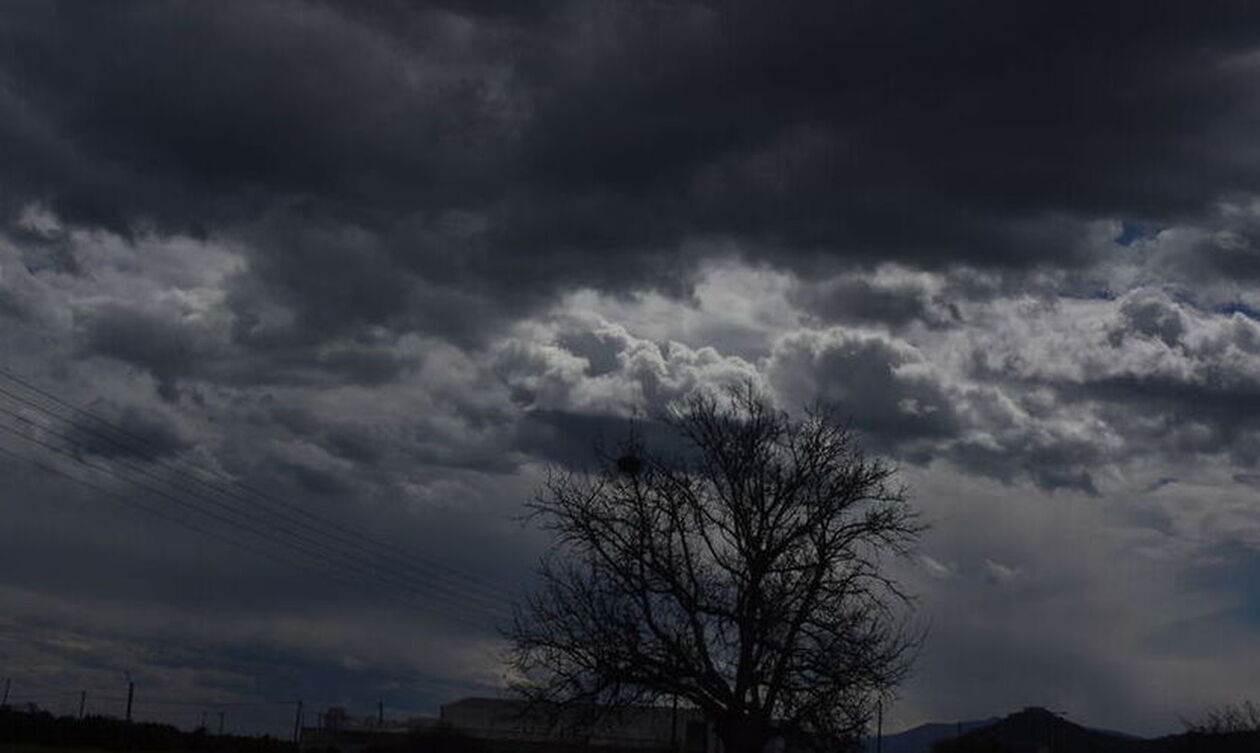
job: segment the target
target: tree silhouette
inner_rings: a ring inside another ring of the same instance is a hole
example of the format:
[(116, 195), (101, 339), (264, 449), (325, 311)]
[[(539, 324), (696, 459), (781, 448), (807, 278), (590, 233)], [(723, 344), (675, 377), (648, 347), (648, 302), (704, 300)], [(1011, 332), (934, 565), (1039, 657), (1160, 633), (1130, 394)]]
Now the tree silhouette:
[(775, 408), (748, 384), (721, 394), (695, 397), (671, 409), (662, 419), (682, 441), (680, 449), (658, 454), (633, 433), (592, 472), (553, 471), (531, 505), (533, 519), (556, 536), (556, 547), (542, 562), (540, 587), (519, 605), (510, 635), (516, 688), (528, 698), (551, 708), (606, 710), (678, 698), (706, 714), (728, 753), (760, 751), (775, 737), (830, 746), (858, 740), (876, 703), (904, 677), (920, 640), (898, 612), (909, 600), (880, 565), (888, 553), (904, 554), (922, 530), (890, 465), (867, 457), (832, 411), (815, 408), (798, 420)]
[(1222, 707), (1209, 709), (1201, 718), (1194, 720), (1182, 719), (1187, 732), (1202, 734), (1221, 734), (1243, 732), (1260, 732), (1260, 706), (1248, 700), (1238, 705), (1227, 705)]

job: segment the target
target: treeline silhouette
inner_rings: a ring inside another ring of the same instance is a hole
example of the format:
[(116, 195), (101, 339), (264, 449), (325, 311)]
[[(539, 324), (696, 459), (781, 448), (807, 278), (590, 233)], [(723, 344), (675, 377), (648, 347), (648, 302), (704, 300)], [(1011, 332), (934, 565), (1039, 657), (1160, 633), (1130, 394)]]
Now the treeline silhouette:
[(596, 747), (583, 740), (567, 741), (488, 740), (475, 738), (451, 727), (440, 724), (429, 728), (414, 730), (404, 735), (379, 736), (364, 748), (364, 753), (506, 753), (590, 753), (594, 750), (604, 753), (642, 753), (659, 749), (602, 744)]
[(82, 718), (55, 715), (32, 704), (26, 710), (0, 707), (0, 743), (24, 743), (67, 748), (89, 747), (109, 750), (194, 751), (209, 753), (293, 753), (293, 742), (267, 735), (259, 737), (232, 735), (211, 735), (203, 727), (187, 733), (172, 725), (149, 722), (131, 722), (111, 717), (90, 715)]
[(379, 737), (365, 748), (364, 753), (490, 753), (490, 748), (486, 741), (478, 740), (445, 725), (440, 725), (429, 729), (414, 730), (406, 734), (387, 737)]
[(1037, 750), (1052, 753), (1256, 753), (1260, 750), (1260, 732), (1232, 732), (1212, 733), (1188, 732), (1151, 740), (1119, 740), (1093, 741), (1077, 748), (1066, 744), (1057, 746), (1005, 741), (984, 734), (939, 742), (933, 748), (934, 753), (1032, 753)]
[[(168, 724), (149, 722), (131, 722), (107, 716), (93, 715), (81, 717), (55, 715), (31, 703), (24, 710), (0, 706), (0, 745), (21, 743), (60, 748), (89, 748), (116, 751), (143, 751), (150, 753), (169, 751), (204, 753), (294, 753), (294, 742), (268, 735), (256, 736), (210, 734), (203, 726), (188, 733)], [(365, 730), (359, 743), (367, 743), (363, 753), (487, 753), (485, 743), (443, 725), (402, 735), (385, 735)], [(302, 749), (311, 753), (336, 753), (336, 746), (317, 747), (302, 745)]]

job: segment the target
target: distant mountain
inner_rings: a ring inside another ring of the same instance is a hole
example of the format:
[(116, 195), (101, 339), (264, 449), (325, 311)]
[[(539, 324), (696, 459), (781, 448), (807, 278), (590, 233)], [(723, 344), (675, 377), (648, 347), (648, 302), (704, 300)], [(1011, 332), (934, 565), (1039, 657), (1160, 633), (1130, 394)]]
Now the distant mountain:
[(1088, 729), (1099, 733), (1124, 739), (1135, 740), (1141, 740), (1148, 739), (1141, 736), (1121, 731), (1095, 727), (1089, 727)]
[[(1189, 732), (1152, 739), (1145, 739), (1124, 733), (1081, 726), (1042, 708), (1030, 707), (1002, 718), (956, 723), (930, 723), (883, 738), (882, 753), (1260, 753), (1260, 730), (1210, 734)], [(863, 753), (875, 753), (877, 746), (876, 738), (868, 738)]]
[(1071, 722), (1043, 708), (1030, 707), (984, 727), (967, 732), (960, 737), (942, 743), (935, 753), (1037, 753), (1144, 753), (1151, 750), (1150, 741), (1121, 734), (1092, 729)]
[(964, 733), (999, 722), (1000, 716), (984, 720), (945, 723), (943, 722), (927, 723), (899, 733), (884, 736), (881, 746), (875, 737), (867, 738), (865, 745), (865, 753), (876, 753), (877, 749), (882, 753), (931, 753), (932, 743), (956, 737), (960, 732)]

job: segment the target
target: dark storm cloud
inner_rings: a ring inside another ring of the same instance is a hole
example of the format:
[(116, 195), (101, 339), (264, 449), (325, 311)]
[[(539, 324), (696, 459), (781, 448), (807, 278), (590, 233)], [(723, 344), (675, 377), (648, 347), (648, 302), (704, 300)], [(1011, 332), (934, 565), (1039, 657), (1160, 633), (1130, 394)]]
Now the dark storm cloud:
[(88, 452), (106, 457), (134, 457), (138, 453), (153, 459), (172, 457), (190, 448), (191, 442), (171, 419), (149, 408), (136, 405), (119, 406), (98, 401), (91, 406), (94, 415), (103, 417), (117, 427), (117, 431), (108, 431), (88, 420), (72, 424), (60, 421), (50, 422), (60, 431), (64, 431)]
[(918, 367), (927, 366), (923, 356), (912, 348), (875, 336), (833, 334), (804, 334), (785, 339), (776, 350), (768, 378), (794, 407), (817, 399), (834, 407), (881, 451), (888, 451), (922, 438), (941, 438), (954, 435), (960, 430), (952, 398), (942, 385), (940, 377)]
[[(12, 95), (41, 119), (81, 168), (73, 173), (59, 172), (57, 160), (36, 151), (15, 163), (15, 174), (37, 193), (52, 192), (53, 206), (70, 219), (99, 219), (121, 227), (147, 220), (205, 227), (282, 202), (312, 201), (328, 209), (362, 212), (389, 195), (399, 202), (439, 205), (495, 144), (478, 142), (476, 80), (447, 76), (437, 60), (432, 65), (317, 3), (238, 3), (231, 7), (140, 2), (111, 7), (72, 3), (20, 3), (10, 9), (6, 66)], [(441, 42), (441, 31), (416, 43)]]
[(1143, 424), (1152, 434), (1149, 438), (1179, 453), (1211, 455), (1225, 451), (1244, 467), (1253, 467), (1260, 459), (1260, 388), (1253, 384), (1188, 384), (1174, 379), (1129, 377), (1102, 380), (1077, 391), (1065, 391), (1064, 400), (1092, 399), (1104, 402), (1108, 414), (1116, 425), (1126, 425), (1128, 415), (1136, 413), (1145, 417)]
[(1151, 246), (1167, 245), (1157, 256), (1158, 263), (1171, 276), (1190, 286), (1199, 286), (1223, 279), (1252, 285), (1260, 274), (1260, 220), (1249, 197), (1241, 196), (1235, 201), (1224, 202), (1198, 232), (1185, 234), (1163, 231), (1152, 232), (1140, 245)]
[[(1138, 650), (1155, 603), (1171, 616), (1193, 598), (1172, 585), (1195, 543), (1251, 535), (1249, 488), (1260, 449), (1260, 305), (1245, 286), (1259, 274), (1254, 135), (1260, 18), (1247, 3), (1178, 4), (573, 1), (97, 3), (15, 0), (0, 10), (0, 316), (0, 367), (20, 372), (144, 436), (164, 458), (185, 458), (355, 529), (479, 574), (495, 589), (515, 582), (545, 543), (509, 524), (549, 463), (589, 465), (595, 437), (613, 445), (640, 416), (699, 391), (752, 380), (792, 411), (817, 399), (834, 402), (871, 449), (903, 462), (955, 532), (938, 539), (933, 581), (958, 590), (922, 700), (952, 713), (965, 661), (990, 664), (963, 689), (993, 706), (1032, 686), (1001, 668), (1023, 668), (1075, 693), (1076, 647), (1093, 645), (1080, 693), (1121, 709), (1124, 687), (1244, 688), (1244, 681), (1186, 683), (1178, 674), (1111, 673), (1112, 639), (1135, 651), (1132, 667), (1160, 664)], [(0, 537), (20, 561), (56, 560), (29, 573), (8, 569), (2, 588), (24, 592), (16, 635), (39, 644), (47, 623), (106, 639), (74, 661), (117, 669), (141, 662), (117, 644), (150, 645), (165, 676), (207, 667), (264, 677), (265, 693), (321, 695), (320, 686), (371, 699), (400, 673), (482, 678), (497, 671), (484, 644), (432, 641), (425, 621), (377, 619), (374, 592), (339, 589), (319, 574), (256, 565), (188, 533), (120, 515), (43, 477), (11, 475), (34, 502)], [(1055, 529), (1064, 506), (1095, 494), (1126, 507), (1126, 527), (1103, 547), (1083, 545), (1103, 529), (1095, 511)], [(1072, 605), (1081, 586), (1119, 571), (1084, 607), (1025, 618), (1029, 604)], [(91, 462), (124, 461), (123, 452), (80, 432), (74, 439)], [(651, 445), (670, 451), (669, 432), (647, 419), (636, 425)], [(1024, 635), (1021, 619), (1070, 630)], [(1225, 485), (1194, 486), (1200, 462)], [(1143, 489), (1142, 503), (1114, 499), (1127, 484)], [(985, 512), (959, 517), (982, 490)], [(232, 694), (260, 692), (234, 674)], [(1070, 576), (1048, 586), (1043, 572), (1065, 568)]]
[(1074, 489), (1093, 495), (1098, 493), (1091, 470), (1099, 465), (1101, 460), (1098, 448), (1093, 442), (1086, 440), (1061, 440), (1047, 443), (1027, 434), (1006, 439), (999, 447), (978, 443), (960, 442), (946, 455), (968, 471), (1014, 484), (1026, 478), (1043, 490)]
[(187, 326), (154, 312), (140, 311), (117, 305), (111, 305), (84, 315), (80, 324), (85, 351), (124, 361), (150, 372), (158, 382), (161, 393), (169, 400), (175, 397), (175, 380), (192, 372), (198, 365), (198, 360), (205, 355), (203, 348), (206, 340), (195, 326)]
[(626, 447), (626, 442), (633, 438), (649, 451), (662, 457), (688, 457), (691, 450), (673, 429), (656, 419), (636, 419), (617, 416), (600, 416), (559, 411), (532, 411), (518, 425), (517, 445), (534, 456), (562, 467), (578, 469), (595, 469), (600, 467), (607, 457), (618, 457)]
[(1171, 348), (1179, 344), (1186, 329), (1184, 318), (1179, 307), (1165, 297), (1158, 295), (1132, 296), (1119, 307), (1123, 323), (1112, 331), (1109, 340), (1112, 345), (1117, 347), (1121, 345), (1125, 336), (1129, 334), (1157, 338)]
[(580, 332), (564, 333), (558, 339), (558, 344), (569, 352), (585, 359), (587, 363), (585, 372), (588, 376), (596, 377), (615, 372), (620, 368), (619, 356), (622, 352), (623, 342), (609, 333), (578, 331)]
[[(39, 199), (69, 221), (131, 230), (147, 224), (206, 233), (241, 233), (257, 242), (257, 277), (295, 305), (310, 332), (385, 320), (454, 335), (543, 302), (556, 289), (580, 284), (615, 289), (646, 285), (678, 290), (691, 259), (674, 255), (689, 237), (724, 237), (744, 241), (746, 253), (793, 265), (821, 255), (935, 264), (947, 260), (1011, 266), (1067, 264), (1087, 220), (1113, 216), (1161, 222), (1199, 214), (1230, 192), (1254, 185), (1259, 167), (1245, 150), (1256, 62), (1244, 56), (1260, 37), (1253, 9), (1238, 3), (1114, 5), (1047, 3), (835, 4), (815, 3), (396, 3), (372, 6), (295, 2), (174, 4), (15, 3), (7, 8), (0, 57), (8, 208)], [(427, 285), (420, 301), (402, 291)], [(455, 305), (475, 313), (453, 318)]]
[(535, 455), (561, 466), (576, 468), (592, 468), (598, 465), (597, 448), (602, 448), (607, 452), (615, 452), (619, 443), (629, 434), (633, 427), (631, 420), (619, 417), (607, 417), (552, 411), (533, 411), (519, 424), (517, 444)]
[(703, 11), (671, 3), (657, 13), (608, 13), (592, 22), (593, 33), (608, 29), (603, 51), (559, 74), (561, 82), (540, 97), (524, 146), (536, 183), (561, 195), (583, 189), (598, 193), (605, 214), (641, 222), (622, 231), (654, 243), (682, 232), (726, 234), (788, 246), (843, 248), (849, 255), (934, 260), (944, 251), (952, 258), (1025, 264), (1042, 262), (1075, 235), (1074, 220), (1096, 216), (1194, 213), (1239, 176), (1230, 141), (1203, 155), (1197, 139), (1244, 103), (1246, 72), (1221, 72), (1223, 58), (1255, 42), (1226, 6), (1180, 11), (1164, 6), (1133, 9), (1069, 4), (788, 4), (746, 3)]
[(958, 323), (960, 316), (957, 306), (951, 300), (970, 297), (957, 288), (941, 291), (928, 290), (915, 279), (884, 281), (876, 279), (868, 273), (839, 276), (810, 285), (802, 285), (795, 297), (800, 306), (826, 323), (875, 324), (896, 327), (920, 322), (931, 327), (940, 327)]
[(933, 364), (925, 353), (903, 341), (872, 334), (847, 334), (838, 330), (801, 333), (783, 338), (776, 346), (767, 369), (767, 379), (786, 403), (795, 407), (819, 401), (835, 410), (858, 434), (867, 448), (919, 465), (945, 458), (971, 473), (1013, 484), (1027, 481), (1045, 490), (1072, 489), (1097, 493), (1090, 471), (1106, 460), (1096, 441), (1050, 425), (1057, 416), (1030, 417), (1012, 409), (1009, 397), (991, 386), (962, 380)]

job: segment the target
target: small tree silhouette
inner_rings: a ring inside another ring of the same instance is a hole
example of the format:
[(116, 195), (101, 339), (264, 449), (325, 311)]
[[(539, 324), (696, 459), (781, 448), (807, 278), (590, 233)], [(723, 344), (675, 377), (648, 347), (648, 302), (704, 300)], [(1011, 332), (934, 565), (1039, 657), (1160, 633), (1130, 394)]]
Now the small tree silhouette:
[(1194, 720), (1181, 720), (1187, 732), (1203, 734), (1220, 734), (1242, 732), (1260, 732), (1260, 708), (1249, 700), (1237, 705), (1228, 705), (1208, 710), (1201, 718)]

